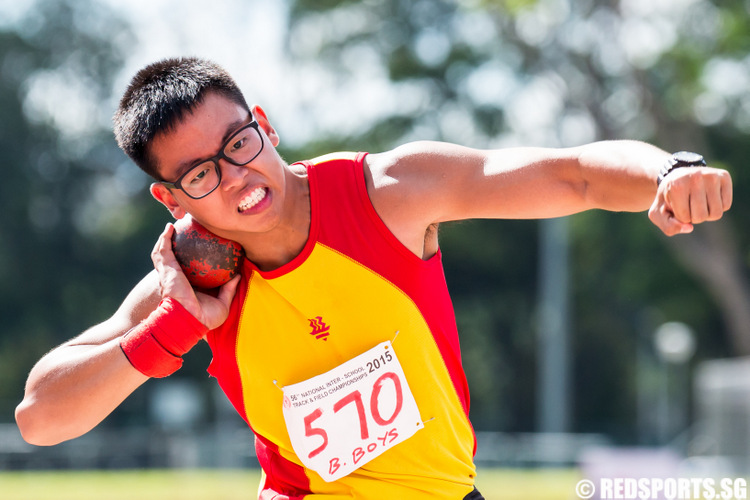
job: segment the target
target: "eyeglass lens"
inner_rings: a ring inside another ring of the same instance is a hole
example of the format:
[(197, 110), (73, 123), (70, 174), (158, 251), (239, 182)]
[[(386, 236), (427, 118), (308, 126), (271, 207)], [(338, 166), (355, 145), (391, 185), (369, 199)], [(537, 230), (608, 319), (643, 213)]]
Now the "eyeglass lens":
[[(242, 129), (229, 140), (224, 148), (222, 156), (233, 164), (242, 165), (250, 162), (260, 150), (262, 143), (259, 133), (252, 125)], [(210, 160), (193, 167), (181, 180), (181, 187), (187, 194), (193, 197), (201, 197), (207, 194), (217, 187), (220, 181), (220, 175), (218, 161)]]

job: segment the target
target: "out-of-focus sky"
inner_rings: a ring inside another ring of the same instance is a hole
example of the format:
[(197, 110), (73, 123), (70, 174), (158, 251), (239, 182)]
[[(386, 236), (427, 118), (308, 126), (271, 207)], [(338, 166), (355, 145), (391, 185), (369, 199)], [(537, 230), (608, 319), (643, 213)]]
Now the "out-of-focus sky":
[[(136, 43), (125, 47), (127, 62), (117, 77), (113, 97), (106, 109), (90, 110), (91, 103), (86, 103), (85, 89), (76, 89), (74, 84), (60, 80), (57, 75), (41, 75), (38, 81), (29, 83), (27, 98), (32, 112), (56, 114), (61, 129), (73, 132), (84, 127), (93, 114), (97, 114), (99, 123), (108, 122), (128, 81), (137, 70), (147, 64), (166, 57), (194, 55), (211, 59), (225, 67), (235, 78), (251, 104), (261, 104), (285, 141), (292, 145), (301, 144), (323, 132), (336, 133), (337, 127), (355, 133), (378, 117), (410, 100), (410, 96), (401, 89), (397, 98), (387, 75), (374, 65), (364, 65), (362, 70), (344, 79), (326, 70), (313, 59), (293, 62), (287, 55), (287, 2), (283, 0), (136, 0), (92, 0), (108, 6), (128, 20), (134, 32)], [(35, 1), (0, 0), (0, 27), (14, 24), (28, 9), (33, 8)], [(300, 44), (315, 44), (315, 27), (304, 34), (310, 39), (291, 41)]]
[[(225, 67), (235, 78), (246, 95), (248, 102), (261, 104), (280, 133), (282, 140), (297, 145), (320, 135), (321, 131), (335, 134), (337, 127), (352, 133), (362, 129), (373, 120), (388, 113), (395, 106), (400, 106), (411, 97), (401, 89), (397, 93), (387, 75), (375, 65), (362, 64), (363, 70), (343, 79), (328, 71), (313, 58), (305, 62), (291, 61), (287, 54), (287, 2), (283, 0), (153, 0), (97, 0), (107, 3), (131, 21), (138, 43), (130, 52), (129, 61), (120, 77), (119, 87), (123, 89), (134, 72), (144, 65), (164, 57), (194, 55), (211, 59)], [(290, 42), (300, 44), (316, 44), (316, 34), (314, 27), (303, 34), (309, 38)]]
[[(106, 109), (91, 100), (84, 84), (57, 74), (40, 74), (27, 84), (27, 110), (41, 119), (52, 120), (65, 135), (83, 135), (92, 120), (107, 129), (118, 98), (132, 75), (144, 65), (165, 57), (195, 55), (210, 58), (227, 68), (244, 91), (249, 102), (262, 105), (287, 145), (294, 146), (322, 136), (354, 135), (367, 129), (374, 120), (397, 113), (410, 114), (431, 105), (429, 94), (413, 82), (391, 82), (375, 49), (361, 44), (344, 51), (346, 74), (338, 73), (321, 64), (315, 52), (331, 30), (355, 30), (369, 19), (354, 12), (335, 14), (342, 18), (306, 21), (291, 38), (287, 36), (288, 0), (91, 0), (119, 12), (133, 28), (136, 43), (123, 47), (129, 58), (117, 78), (113, 96)], [(499, 147), (518, 143), (550, 146), (579, 144), (596, 139), (592, 123), (587, 115), (564, 110), (565, 85), (556, 75), (541, 74), (521, 82), (511, 69), (495, 61), (474, 70), (466, 83), (466, 92), (473, 102), (495, 104), (505, 109), (510, 133), (482, 143), (473, 132), (471, 120), (456, 107), (441, 110), (443, 137), (472, 147)], [(647, 66), (676, 40), (674, 20), (699, 0), (622, 0), (623, 23), (618, 37), (604, 36), (600, 41), (590, 20), (577, 23), (565, 40), (583, 50), (590, 44), (600, 45), (608, 71), (619, 75), (628, 65)], [(734, 82), (730, 91), (747, 88), (748, 73), (736, 64), (717, 62), (710, 74), (721, 75), (707, 82), (707, 86), (719, 90), (697, 99), (698, 119), (709, 124), (721, 119), (726, 111), (716, 93), (727, 94), (727, 82)], [(570, 16), (570, 1), (547, 0), (517, 17), (517, 32), (530, 43), (541, 43), (554, 27)], [(485, 16), (464, 10), (454, 24), (466, 43), (477, 45), (499, 43), (499, 35)], [(417, 56), (426, 62), (446, 56), (447, 38), (433, 31), (416, 45)], [(0, 0), (0, 27), (12, 23), (39, 0)], [(430, 129), (416, 129), (403, 140), (436, 138)], [(291, 60), (289, 46), (307, 57)], [(634, 129), (648, 135), (648, 126), (640, 125)], [(563, 110), (568, 114), (557, 123)], [(637, 106), (626, 107), (636, 113)]]
[(128, 53), (128, 62), (117, 79), (116, 94), (120, 93), (134, 73), (145, 65), (165, 57), (182, 56), (197, 56), (209, 58), (224, 66), (235, 78), (251, 103), (258, 103), (266, 107), (272, 121), (292, 122), (302, 97), (286, 79), (290, 72), (283, 48), (286, 29), (285, 1), (239, 0), (188, 1), (172, 0), (131, 0), (127, 2), (116, 0), (97, 0), (108, 4), (130, 22), (137, 42)]

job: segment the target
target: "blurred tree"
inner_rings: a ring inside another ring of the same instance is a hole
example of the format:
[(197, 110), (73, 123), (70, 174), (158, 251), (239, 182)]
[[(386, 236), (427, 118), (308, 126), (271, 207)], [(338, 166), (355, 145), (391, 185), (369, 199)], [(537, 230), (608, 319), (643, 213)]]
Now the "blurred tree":
[[(731, 219), (746, 218), (748, 206), (740, 194), (748, 190), (747, 176), (730, 165), (740, 165), (747, 146), (742, 133), (750, 129), (748, 9), (744, 3), (694, 0), (672, 2), (565, 0), (380, 0), (319, 2), (291, 0), (288, 52), (302, 64), (312, 60), (330, 68), (330, 95), (344, 95), (348, 80), (365, 80), (372, 91), (357, 103), (362, 109), (377, 106), (376, 120), (347, 135), (337, 128), (298, 154), (314, 155), (332, 149), (382, 150), (411, 139), (447, 140), (481, 148), (515, 145), (570, 146), (597, 140), (627, 138), (651, 141), (668, 150), (690, 149), (703, 152), (712, 164), (732, 169), (737, 193)], [(750, 354), (750, 295), (747, 280), (747, 236), (737, 231), (730, 220), (700, 228), (693, 234), (666, 241), (642, 214), (629, 215), (592, 212), (573, 217), (572, 281), (575, 354), (575, 431), (606, 432), (627, 442), (635, 440), (635, 354), (638, 343), (650, 350), (652, 330), (663, 320), (681, 320), (693, 326), (699, 335), (698, 360), (716, 356)], [(533, 398), (535, 369), (536, 227), (531, 223), (507, 221), (477, 221), (444, 227), (441, 243), (462, 337), (465, 363), (473, 394), (472, 419), (478, 429), (530, 431), (535, 420)], [(313, 114), (321, 130), (326, 131), (324, 120)], [(390, 92), (380, 91), (383, 82), (389, 83)]]
[(111, 134), (111, 80), (123, 63), (124, 48), (131, 42), (127, 26), (100, 2), (64, 0), (41, 0), (20, 5), (17, 18), (0, 25), (0, 111), (0, 151), (4, 180), (0, 185), (0, 311), (0, 378), (0, 421), (11, 421), (14, 407), (21, 399), (25, 377), (35, 361), (49, 349), (113, 313), (125, 294), (150, 268), (149, 253), (160, 223), (153, 203), (129, 203), (145, 195), (145, 176), (140, 175), (117, 149)]

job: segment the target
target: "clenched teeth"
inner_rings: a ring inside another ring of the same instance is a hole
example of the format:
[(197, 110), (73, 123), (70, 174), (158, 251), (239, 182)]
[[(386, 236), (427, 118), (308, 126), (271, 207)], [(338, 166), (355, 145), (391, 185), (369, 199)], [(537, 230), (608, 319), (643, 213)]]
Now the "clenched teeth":
[(238, 209), (241, 212), (245, 211), (251, 208), (257, 204), (265, 198), (266, 194), (266, 189), (262, 187), (259, 187), (254, 190), (246, 197), (240, 202)]

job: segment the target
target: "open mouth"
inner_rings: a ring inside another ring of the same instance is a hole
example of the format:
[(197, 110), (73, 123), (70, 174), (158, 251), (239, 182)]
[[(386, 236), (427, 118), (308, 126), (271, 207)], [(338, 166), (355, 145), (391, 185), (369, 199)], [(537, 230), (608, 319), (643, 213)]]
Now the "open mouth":
[(238, 212), (244, 212), (251, 209), (259, 203), (266, 197), (268, 192), (266, 187), (259, 187), (255, 189), (240, 202), (238, 208)]

